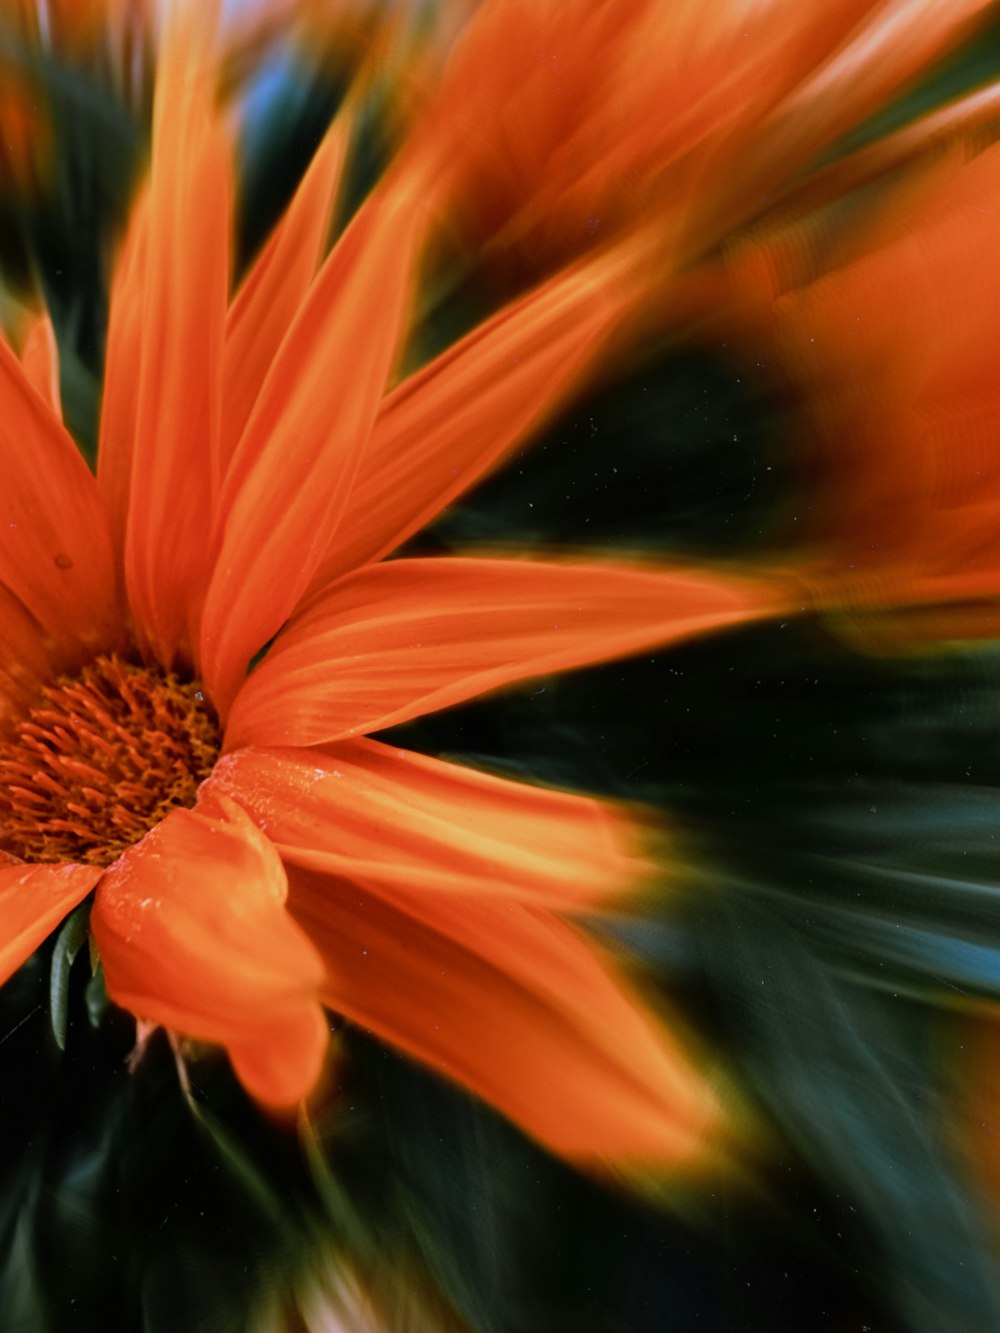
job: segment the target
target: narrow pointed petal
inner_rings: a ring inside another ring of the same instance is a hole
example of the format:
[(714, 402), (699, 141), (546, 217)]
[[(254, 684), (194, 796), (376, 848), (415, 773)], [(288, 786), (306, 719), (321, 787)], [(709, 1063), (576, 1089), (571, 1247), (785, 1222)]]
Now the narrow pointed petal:
[[(718, 182), (714, 200), (694, 213), (692, 231), (720, 235), (732, 230), (735, 223), (759, 212), (761, 198), (770, 209), (789, 181), (794, 183), (802, 168), (810, 166), (839, 138), (861, 124), (962, 41), (985, 16), (993, 0), (883, 0), (838, 45), (829, 47), (813, 72), (799, 81), (762, 122), (748, 127), (753, 133), (722, 147), (720, 156), (712, 163), (712, 178)], [(835, 187), (841, 173), (836, 161), (825, 190), (825, 200), (836, 197)]]
[(136, 427), (138, 388), (142, 362), (143, 299), (149, 232), (149, 191), (144, 191), (133, 205), (125, 239), (115, 265), (111, 287), (97, 463), (98, 485), (107, 507), (116, 551), (120, 560), (123, 555), (131, 485), (133, 455), (137, 446)]
[(0, 982), (6, 981), (60, 923), (87, 895), (104, 873), (100, 867), (67, 863), (63, 864), (0, 865)]
[(314, 581), (316, 588), (370, 560), (379, 559), (419, 529), (507, 454), (561, 402), (610, 332), (639, 304), (643, 283), (629, 243), (558, 276), (500, 312), (401, 384), (386, 400), (375, 423), (371, 442), (346, 512)]
[(888, 0), (874, 7), (873, 12), (783, 104), (775, 126), (767, 131), (773, 138), (772, 151), (783, 139), (783, 130), (790, 138), (804, 136), (814, 149), (842, 134), (881, 106), (896, 92), (969, 34), (975, 21), (985, 15), (993, 0)]
[(407, 191), (370, 197), (328, 258), (272, 364), (226, 478), (221, 508), (226, 517), (218, 558), (204, 609), (200, 656), (202, 675), (220, 712), (224, 714), (253, 656), (283, 624), (312, 578), (343, 509), (374, 420), (402, 330), (418, 228), (419, 203)]
[(22, 346), (20, 359), (29, 383), (47, 403), (56, 419), (62, 420), (58, 346), (51, 320), (46, 311), (35, 316), (29, 327)]
[(830, 201), (845, 197), (849, 192), (897, 169), (931, 158), (946, 146), (965, 143), (974, 145), (976, 133), (997, 116), (1000, 105), (1000, 85), (994, 84), (967, 94), (908, 123), (898, 130), (877, 139), (854, 152), (839, 156), (823, 168), (794, 183), (782, 199), (786, 210), (799, 211), (808, 216)]
[(90, 919), (112, 998), (139, 1018), (167, 1026), (191, 1037), (231, 1047), (249, 1092), (264, 1104), (289, 1107), (307, 1095), (319, 1075), (326, 1046), (326, 1029), (317, 1022), (321, 963), (309, 941), (285, 911), (286, 878), (276, 851), (243, 811), (223, 796), (208, 797), (194, 810), (176, 810), (105, 872)]
[(0, 584), (0, 726), (11, 717), (24, 714), (37, 699), (39, 687), (72, 663), (72, 654), (67, 659), (44, 633), (36, 620), (16, 598)]
[(221, 475), (220, 414), (223, 335), (229, 282), (231, 152), (214, 106), (214, 4), (173, 10), (158, 71), (149, 190), (149, 215), (142, 288), (138, 375), (125, 550), (126, 580), (131, 606), (148, 645), (164, 664), (190, 654), (192, 630), (207, 581), (209, 548)]
[(240, 750), (221, 758), (208, 784), (238, 802), (277, 846), (284, 861), (361, 881), (376, 891), (384, 888), (517, 901), (569, 911), (606, 901), (634, 887), (650, 870), (641, 858), (638, 829), (617, 809), (595, 799), (515, 782), (368, 740), (341, 743), (327, 750)]
[(467, 700), (488, 690), (532, 676), (614, 658), (776, 612), (780, 595), (763, 585), (718, 576), (624, 565), (457, 559), (398, 560), (367, 567), (333, 585), (293, 620), (246, 682), (235, 703), (226, 733), (226, 747), (322, 744), (376, 730)]
[(314, 277), (327, 238), (351, 125), (343, 114), (333, 121), (285, 214), (253, 264), (230, 307), (225, 332), (222, 450), (224, 465), (231, 459), (272, 361)]
[(649, 1018), (612, 963), (590, 939), (554, 917), (514, 902), (477, 901), (471, 897), (400, 892), (393, 901), (358, 884), (291, 868), (289, 906), (324, 954), (328, 968), (325, 997), (331, 1007), (490, 1102), (551, 1150), (579, 1160), (618, 1159), (641, 1163), (690, 1161), (704, 1146), (717, 1112), (713, 1096), (673, 1039)]
[(25, 372), (7, 344), (0, 341), (0, 474), (0, 581), (28, 612), (65, 659), (115, 645), (120, 631), (116, 585), (108, 523), (92, 474), (67, 433), (26, 377)]

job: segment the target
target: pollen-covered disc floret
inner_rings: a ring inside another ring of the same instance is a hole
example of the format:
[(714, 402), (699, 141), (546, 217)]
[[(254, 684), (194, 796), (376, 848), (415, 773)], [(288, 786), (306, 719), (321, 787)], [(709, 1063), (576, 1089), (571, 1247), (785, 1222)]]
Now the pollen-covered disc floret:
[(99, 658), (74, 676), (62, 677), (44, 688), (38, 701), (0, 744), (0, 849), (26, 861), (73, 861), (108, 865), (174, 808), (194, 805), (198, 784), (208, 775), (219, 753), (218, 727), (197, 683), (114, 656)]

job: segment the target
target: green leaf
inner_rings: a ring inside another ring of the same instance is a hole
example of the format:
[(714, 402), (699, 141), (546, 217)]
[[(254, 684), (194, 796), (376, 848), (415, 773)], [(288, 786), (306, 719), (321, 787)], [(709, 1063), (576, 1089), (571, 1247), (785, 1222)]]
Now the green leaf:
[(52, 956), (50, 976), (50, 1015), (53, 1034), (60, 1052), (65, 1049), (68, 1012), (69, 982), (72, 965), (88, 934), (90, 903), (84, 903), (65, 920), (56, 940)]
[(101, 968), (101, 964), (100, 955), (93, 935), (91, 933), (88, 937), (88, 949), (91, 974), (92, 978), (96, 976)]
[(87, 984), (85, 994), (89, 1022), (95, 1030), (99, 1028), (109, 1004), (109, 1000), (104, 977), (103, 969), (98, 963), (98, 967)]

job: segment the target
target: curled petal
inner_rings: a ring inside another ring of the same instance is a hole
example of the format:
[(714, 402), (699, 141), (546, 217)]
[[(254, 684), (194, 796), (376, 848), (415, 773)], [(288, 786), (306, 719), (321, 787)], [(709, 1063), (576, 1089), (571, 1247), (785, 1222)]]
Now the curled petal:
[(139, 1018), (170, 1027), (188, 1036), (228, 1046), (250, 1093), (266, 1105), (289, 1106), (307, 1096), (319, 1075), (326, 1046), (326, 1027), (318, 1019), (318, 991), (324, 970), (313, 947), (285, 910), (286, 878), (276, 850), (242, 810), (222, 795), (208, 796), (194, 810), (175, 810), (104, 873), (91, 918), (111, 997)]

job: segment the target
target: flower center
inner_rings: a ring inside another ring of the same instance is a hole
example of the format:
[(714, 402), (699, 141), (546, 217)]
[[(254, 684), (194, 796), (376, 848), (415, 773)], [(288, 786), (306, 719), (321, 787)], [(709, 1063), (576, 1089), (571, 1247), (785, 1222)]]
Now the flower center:
[(74, 677), (63, 677), (43, 688), (43, 696), (0, 746), (0, 849), (29, 862), (75, 861), (107, 866), (174, 808), (194, 805), (198, 785), (208, 775), (218, 755), (220, 739), (217, 724), (197, 684), (108, 655), (97, 659)]

